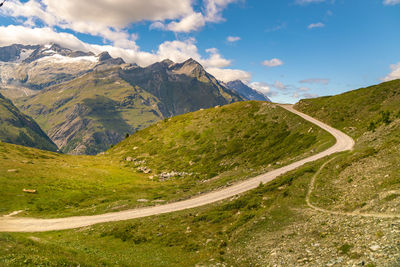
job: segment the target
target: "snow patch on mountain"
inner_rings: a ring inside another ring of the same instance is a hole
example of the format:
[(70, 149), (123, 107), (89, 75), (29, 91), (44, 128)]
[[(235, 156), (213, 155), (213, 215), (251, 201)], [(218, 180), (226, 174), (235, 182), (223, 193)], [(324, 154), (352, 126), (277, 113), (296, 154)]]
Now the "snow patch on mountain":
[[(71, 57), (64, 56), (57, 54), (53, 54), (55, 55), (47, 56), (39, 59), (37, 60), (41, 62), (44, 61), (50, 61), (56, 63), (66, 63), (64, 64), (78, 63), (84, 61), (95, 63), (99, 62), (98, 57), (94, 56)], [(49, 52), (55, 52), (50, 50), (49, 51), (45, 51), (46, 53)]]

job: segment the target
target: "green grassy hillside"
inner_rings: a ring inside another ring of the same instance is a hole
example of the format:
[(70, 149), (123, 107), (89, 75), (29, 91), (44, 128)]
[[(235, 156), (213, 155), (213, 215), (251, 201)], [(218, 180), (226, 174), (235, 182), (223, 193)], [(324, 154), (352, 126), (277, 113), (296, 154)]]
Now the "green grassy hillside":
[(188, 114), (165, 120), (139, 132), (108, 151), (108, 155), (122, 160), (132, 158), (133, 162), (127, 162), (128, 165), (151, 170), (155, 180), (161, 173), (181, 172), (191, 173), (190, 180), (203, 181), (217, 176), (224, 179), (229, 179), (241, 173), (255, 173), (282, 166), (305, 156), (327, 148), (333, 144), (333, 138), (327, 133), (278, 106), (270, 103), (250, 101), (252, 102), (242, 102)]
[[(284, 175), (270, 183), (245, 194), (211, 205), (190, 210), (135, 220), (97, 225), (80, 229), (42, 233), (12, 234), (0, 233), (0, 262), (6, 265), (89, 265), (179, 266), (263, 266), (267, 264), (272, 266), (397, 266), (400, 262), (400, 254), (398, 250), (398, 220), (324, 213), (310, 208), (305, 201), (311, 179), (328, 159), (322, 159)], [(390, 124), (382, 124), (373, 131), (366, 130), (358, 140), (354, 151), (331, 156), (331, 160), (316, 177), (316, 184), (311, 196), (311, 203), (322, 208), (338, 211), (370, 212), (389, 215), (399, 213), (399, 173), (398, 166), (400, 135), (400, 119), (394, 119)], [(123, 158), (143, 155), (148, 163), (166, 160), (165, 154), (171, 153), (170, 166), (178, 166), (173, 160), (180, 161), (179, 150), (165, 150), (161, 137), (157, 136), (148, 141), (158, 145), (160, 149), (148, 155), (141, 150), (140, 139), (151, 138), (150, 133), (165, 133), (156, 125), (141, 133), (128, 139), (122, 144), (109, 151), (107, 156)], [(171, 125), (177, 133), (186, 132), (188, 126), (173, 120), (164, 122)], [(280, 108), (251, 101), (251, 105), (261, 105), (258, 111), (278, 112)], [(211, 118), (215, 118), (222, 108), (199, 111)], [(237, 112), (250, 111), (257, 120), (254, 106), (238, 106)], [(181, 116), (193, 122), (197, 113)], [(175, 145), (188, 139), (176, 135)], [(275, 114), (281, 119), (288, 120), (289, 115)], [(345, 128), (353, 122), (350, 118), (343, 123)], [(208, 173), (199, 168), (200, 178)], [(231, 159), (241, 159), (233, 153)], [(214, 134), (225, 131), (220, 127)], [(245, 114), (239, 112), (240, 118), (246, 118)], [(240, 103), (230, 106), (245, 105), (249, 103)], [(187, 162), (191, 158), (183, 158), (182, 162)], [(213, 167), (205, 162), (203, 166)], [(166, 140), (171, 140), (171, 136), (167, 135)], [(125, 162), (128, 166), (134, 162)], [(245, 127), (252, 127), (249, 122)]]
[[(133, 135), (103, 155), (97, 156), (77, 156), (63, 155), (0, 143), (0, 189), (1, 214), (6, 214), (18, 210), (24, 210), (23, 216), (61, 217), (68, 215), (93, 214), (136, 207), (181, 199), (230, 184), (236, 181), (273, 169), (322, 150), (334, 143), (333, 137), (300, 118), (273, 104), (261, 102), (240, 102), (228, 106), (199, 111), (166, 120)], [(165, 172), (172, 173), (173, 171), (182, 173), (166, 179), (159, 178), (155, 175)], [(25, 194), (21, 191), (25, 188), (38, 190), (38, 194)], [(152, 168), (151, 173), (144, 174), (139, 169)], [(147, 202), (137, 201), (145, 198)], [(133, 161), (126, 161), (129, 156)]]
[(317, 118), (335, 127), (344, 131), (354, 137), (358, 137), (365, 132), (373, 130), (383, 124), (388, 124), (393, 120), (400, 117), (400, 79), (383, 83), (377, 85), (348, 92), (339, 95), (303, 100), (296, 104), (296, 108)]
[(4, 142), (39, 148), (45, 150), (56, 151), (57, 147), (42, 130), (36, 123), (33, 119), (25, 115), (18, 110), (18, 108), (13, 105), (11, 101), (5, 98), (0, 94), (0, 140)]
[(400, 80), (392, 81), (334, 96), (300, 101), (296, 106), (296, 108), (336, 127), (355, 137), (356, 141), (355, 151), (347, 156), (339, 158), (327, 168), (326, 176), (331, 178), (327, 180), (318, 180), (319, 193), (314, 196), (314, 201), (327, 207), (349, 211), (371, 211), (393, 213), (400, 212), (400, 165)]

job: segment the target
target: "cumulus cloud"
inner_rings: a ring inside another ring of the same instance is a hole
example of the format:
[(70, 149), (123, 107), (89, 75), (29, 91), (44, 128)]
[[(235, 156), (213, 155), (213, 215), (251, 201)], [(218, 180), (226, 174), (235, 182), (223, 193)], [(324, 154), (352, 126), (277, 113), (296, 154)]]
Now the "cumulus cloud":
[(385, 5), (393, 5), (400, 4), (400, 0), (384, 0), (383, 3)]
[(228, 42), (233, 43), (238, 41), (242, 39), (241, 38), (237, 36), (228, 36), (227, 39)]
[(306, 84), (322, 84), (326, 85), (328, 84), (330, 80), (329, 79), (317, 78), (308, 78), (310, 79), (306, 79), (299, 81), (299, 83)]
[(275, 67), (280, 66), (284, 64), (282, 60), (275, 58), (274, 58), (270, 60), (266, 60), (262, 62), (263, 65), (269, 67)]
[(271, 88), (269, 84), (262, 82), (253, 82), (249, 84), (250, 87), (264, 94), (264, 95), (271, 96), (275, 94), (271, 91)]
[(155, 21), (149, 28), (154, 29), (168, 30), (175, 32), (189, 32), (199, 30), (208, 22), (216, 22), (223, 21), (222, 12), (225, 7), (236, 0), (203, 0), (203, 9), (204, 13), (193, 11), (193, 0), (148, 0), (144, 1), (140, 0), (88, 0), (84, 1), (78, 0), (30, 0), (26, 2), (22, 2), (17, 0), (10, 0), (0, 11), (4, 15), (20, 18), (25, 18), (25, 24), (33, 26), (38, 19), (49, 27), (57, 26), (63, 29), (71, 29), (77, 32), (101, 36), (109, 40), (114, 41), (122, 39), (128, 39), (129, 35), (123, 29), (134, 23), (142, 21)]
[(207, 68), (207, 71), (214, 76), (219, 80), (220, 80), (227, 83), (228, 82), (236, 80), (240, 80), (244, 82), (249, 82), (251, 79), (251, 74), (248, 72), (242, 70), (234, 69), (211, 68), (210, 68)]
[(393, 71), (384, 78), (382, 79), (385, 81), (389, 81), (397, 79), (400, 79), (400, 61), (399, 63), (391, 65), (390, 67), (391, 69)]
[(168, 23), (164, 23), (160, 21), (155, 22), (150, 25), (150, 29), (168, 30), (175, 32), (182, 32), (187, 33), (192, 31), (196, 31), (202, 28), (208, 22), (216, 23), (224, 20), (222, 16), (222, 12), (225, 7), (229, 4), (238, 1), (236, 0), (204, 0), (204, 13), (192, 11), (185, 15), (180, 18), (180, 20), (176, 20)]
[(308, 27), (308, 29), (321, 28), (325, 27), (325, 24), (321, 22), (317, 22), (319, 23), (315, 23), (308, 25), (307, 29)]

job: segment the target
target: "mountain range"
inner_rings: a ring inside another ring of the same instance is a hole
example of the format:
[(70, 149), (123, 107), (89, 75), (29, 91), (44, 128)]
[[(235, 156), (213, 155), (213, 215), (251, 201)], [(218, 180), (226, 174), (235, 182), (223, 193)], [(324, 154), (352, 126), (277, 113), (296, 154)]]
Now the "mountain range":
[(145, 67), (125, 63), (123, 59), (111, 57), (107, 52), (96, 55), (90, 52), (74, 51), (55, 44), (30, 46), (16, 44), (11, 46), (0, 48), (0, 93), (11, 99), (20, 110), (35, 119), (42, 128), (62, 152), (72, 154), (96, 154), (123, 140), (126, 136), (166, 118), (202, 109), (250, 99), (269, 100), (259, 93), (238, 81), (225, 85), (210, 74), (195, 60), (189, 59), (182, 63), (175, 63), (168, 59)]

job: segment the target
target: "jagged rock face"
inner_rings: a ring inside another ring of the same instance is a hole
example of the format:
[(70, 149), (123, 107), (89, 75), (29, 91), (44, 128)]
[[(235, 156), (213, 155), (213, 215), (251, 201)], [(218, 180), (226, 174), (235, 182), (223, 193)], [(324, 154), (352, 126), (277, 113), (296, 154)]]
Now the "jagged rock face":
[(122, 77), (132, 85), (140, 87), (158, 98), (162, 102), (161, 110), (164, 116), (168, 117), (194, 111), (203, 108), (207, 108), (219, 105), (223, 105), (243, 100), (242, 97), (221, 85), (213, 76), (207, 73), (201, 65), (191, 58), (183, 63), (178, 64), (170, 63), (173, 61), (167, 60), (153, 64), (146, 68), (137, 67), (121, 71)]
[(236, 80), (227, 83), (226, 86), (230, 89), (235, 91), (240, 95), (247, 100), (252, 100), (267, 101), (271, 102), (270, 99), (261, 93), (253, 89), (245, 84), (241, 81), (240, 80)]
[(0, 94), (0, 140), (4, 142), (27, 146), (53, 151), (57, 150), (56, 146), (50, 139), (42, 130), (33, 119), (23, 114), (13, 105), (11, 101), (7, 99)]

